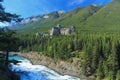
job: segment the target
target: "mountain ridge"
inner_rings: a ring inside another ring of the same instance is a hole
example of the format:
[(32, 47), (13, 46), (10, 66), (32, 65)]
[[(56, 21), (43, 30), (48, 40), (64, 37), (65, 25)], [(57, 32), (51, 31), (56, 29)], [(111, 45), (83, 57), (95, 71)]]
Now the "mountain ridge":
[[(73, 25), (74, 26), (77, 28), (78, 32), (81, 30), (110, 30), (114, 29), (115, 30), (120, 30), (119, 25), (120, 25), (119, 20), (120, 20), (119, 13), (120, 13), (119, 11), (120, 5), (119, 7), (120, 1), (118, 3), (118, 0), (114, 0), (116, 1), (113, 1), (104, 6), (101, 6), (94, 4), (84, 7), (79, 7), (73, 10), (68, 12), (64, 12), (64, 10), (62, 14), (59, 14), (58, 11), (57, 11), (39, 16), (40, 17), (43, 19), (30, 23), (27, 24), (17, 29), (23, 32), (27, 32), (27, 31), (32, 33), (40, 31), (41, 32), (46, 32), (52, 27), (58, 24), (60, 24), (66, 27)], [(114, 28), (115, 26), (115, 29)]]
[[(78, 18), (84, 18), (83, 14), (84, 15), (84, 11), (85, 9), (85, 14), (86, 18), (90, 16), (86, 16), (88, 15), (90, 10), (92, 10), (92, 8), (93, 8), (97, 9), (95, 11), (99, 9), (100, 7), (101, 6), (93, 5), (89, 5), (91, 6), (83, 7), (79, 7), (71, 11), (67, 12), (63, 12), (62, 14), (58, 14), (59, 11), (56, 11), (51, 13), (45, 14), (41, 16), (38, 17), (44, 17), (42, 20), (38, 19), (40, 20), (30, 23), (29, 23), (26, 25), (24, 25), (20, 28), (17, 29), (20, 30), (18, 29), (23, 30), (27, 30), (27, 31), (31, 29), (29, 28), (33, 29), (33, 27), (35, 31), (35, 26), (37, 31), (38, 28), (45, 27), (43, 28), (47, 27), (47, 29), (48, 29), (53, 26), (59, 24), (59, 23), (65, 26), (69, 26), (73, 24), (66, 25), (64, 22), (65, 21), (66, 23), (68, 19), (68, 23), (69, 21), (70, 16), (72, 20), (72, 18), (75, 19), (76, 22), (77, 20), (77, 17), (78, 16), (79, 16), (79, 17)], [(80, 17), (79, 15), (80, 14), (81, 15)], [(76, 17), (75, 15), (77, 15), (77, 16)], [(83, 13), (81, 13), (82, 11)], [(93, 11), (92, 13), (94, 13)], [(42, 31), (41, 29), (40, 31)]]

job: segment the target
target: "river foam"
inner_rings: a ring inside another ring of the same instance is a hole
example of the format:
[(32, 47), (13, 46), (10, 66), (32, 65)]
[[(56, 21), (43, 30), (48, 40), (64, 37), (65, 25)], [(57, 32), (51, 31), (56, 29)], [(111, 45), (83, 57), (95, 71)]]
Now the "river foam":
[(21, 80), (81, 80), (79, 78), (67, 75), (61, 75), (53, 70), (45, 66), (41, 65), (32, 65), (32, 63), (28, 60), (22, 57), (16, 56), (11, 56), (10, 59), (12, 59), (20, 61), (19, 63), (15, 64), (11, 63), (10, 65), (10, 69), (15, 72), (19, 74), (21, 76)]

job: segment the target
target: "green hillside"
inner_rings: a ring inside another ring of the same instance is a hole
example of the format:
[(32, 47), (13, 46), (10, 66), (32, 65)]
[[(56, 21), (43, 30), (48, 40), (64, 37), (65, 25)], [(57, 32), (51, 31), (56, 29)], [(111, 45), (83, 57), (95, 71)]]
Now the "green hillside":
[(86, 21), (88, 17), (92, 16), (95, 12), (99, 10), (99, 9), (102, 7), (98, 6), (91, 5), (86, 7), (77, 8), (69, 12), (63, 13), (65, 14), (60, 15), (56, 12), (53, 12), (46, 15), (49, 15), (50, 17), (46, 19), (42, 19), (36, 22), (30, 23), (26, 25), (21, 28), (19, 28), (19, 32), (24, 32), (22, 33), (26, 32), (24, 33), (33, 32), (31, 33), (40, 31), (44, 32), (49, 31), (47, 30), (54, 26), (58, 24), (60, 24), (64, 26), (68, 27), (72, 25), (76, 26), (77, 27), (81, 27), (81, 24), (85, 21)]
[[(48, 32), (49, 29), (54, 26), (58, 24), (60, 24), (66, 27), (69, 27), (73, 25), (77, 28), (78, 32), (83, 31), (92, 31), (90, 32), (98, 31), (96, 32), (100, 31), (104, 32), (108, 31), (106, 32), (116, 31), (114, 32), (118, 31), (118, 33), (120, 29), (119, 25), (120, 25), (119, 19), (120, 21), (120, 15), (119, 17), (120, 9), (119, 11), (120, 7), (120, 1), (118, 0), (116, 0), (104, 6), (100, 6), (93, 4), (94, 5), (90, 5), (86, 7), (80, 7), (68, 12), (64, 13), (61, 15), (57, 12), (58, 11), (54, 12), (48, 14), (44, 14), (49, 16), (49, 18), (45, 19), (43, 18), (36, 22), (34, 22), (27, 24), (24, 26), (18, 29), (18, 32), (27, 33), (32, 32), (30, 33), (39, 32)], [(44, 16), (43, 14), (42, 18)]]
[[(47, 19), (43, 18), (36, 22), (29, 23), (25, 25), (20, 28), (18, 28), (18, 32), (24, 33), (28, 32), (26, 33), (33, 32), (31, 33), (41, 31), (46, 32), (49, 28), (50, 27), (54, 25), (52, 25), (54, 21), (54, 20), (60, 16), (57, 12), (53, 12), (48, 14), (47, 15), (51, 16)], [(43, 15), (44, 16), (39, 16), (41, 17), (45, 16)]]
[(84, 23), (87, 19), (98, 11), (101, 7), (100, 6), (90, 5), (90, 6), (82, 8), (82, 10), (81, 10), (75, 14), (74, 14), (70, 16), (71, 17), (63, 18), (63, 20), (59, 19), (58, 23), (63, 24), (61, 25), (69, 26), (73, 25), (77, 27), (79, 29), (80, 28), (84, 28), (83, 23), (84, 25)]
[(102, 30), (107, 30), (110, 31), (108, 30), (112, 31), (110, 30), (114, 31), (113, 30), (117, 31), (115, 30), (119, 31), (120, 29), (120, 25), (119, 27), (120, 23), (119, 20), (120, 22), (120, 14), (119, 16), (120, 12), (120, 1), (118, 2), (119, 1), (115, 1), (113, 2), (112, 2), (102, 8), (92, 16), (88, 18), (86, 22), (85, 22), (87, 27), (89, 27), (93, 29), (95, 29), (99, 30), (97, 29)]

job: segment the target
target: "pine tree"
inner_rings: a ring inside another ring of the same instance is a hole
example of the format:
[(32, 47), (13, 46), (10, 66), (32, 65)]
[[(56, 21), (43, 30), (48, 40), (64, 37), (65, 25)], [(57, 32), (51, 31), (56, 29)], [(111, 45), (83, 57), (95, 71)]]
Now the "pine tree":
[[(8, 64), (8, 58), (9, 50), (10, 52), (13, 48), (12, 46), (14, 45), (17, 39), (14, 35), (15, 35), (15, 31), (10, 30), (7, 28), (1, 28), (0, 31), (0, 50), (5, 51), (6, 51), (6, 67)], [(18, 15), (5, 12), (5, 10), (0, 2), (0, 22), (8, 21), (6, 22), (16, 21), (16, 22), (21, 20), (22, 19), (18, 18), (19, 16)], [(0, 0), (1, 3), (3, 0)], [(14, 46), (15, 50), (16, 48)]]
[(20, 40), (14, 35), (16, 34), (15, 31), (10, 30), (6, 28), (4, 28), (0, 35), (0, 50), (5, 51), (6, 51), (6, 67), (8, 65), (8, 61), (9, 51), (16, 51), (17, 49), (17, 45), (18, 45), (17, 41)]

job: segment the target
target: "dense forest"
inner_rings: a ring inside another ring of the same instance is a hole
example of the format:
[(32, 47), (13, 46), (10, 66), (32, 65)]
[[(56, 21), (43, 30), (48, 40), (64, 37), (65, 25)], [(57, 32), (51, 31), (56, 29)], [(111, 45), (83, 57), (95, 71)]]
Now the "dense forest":
[[(52, 58), (55, 60), (59, 59), (71, 62), (72, 58), (76, 57), (77, 58), (81, 58), (83, 74), (84, 74), (87, 76), (93, 75), (97, 77), (97, 80), (107, 79), (110, 80), (118, 80), (120, 79), (119, 74), (120, 76), (120, 62), (119, 64), (120, 58), (120, 41), (119, 37), (120, 37), (119, 33), (95, 33), (81, 32), (81, 33), (73, 35), (61, 36), (55, 36), (52, 38), (44, 37), (38, 36), (40, 37), (30, 36), (28, 38), (28, 35), (25, 36), (22, 36), (21, 45), (23, 45), (19, 47), (19, 50), (24, 51), (32, 51), (43, 52), (41, 53)], [(27, 36), (27, 38), (25, 37)]]

